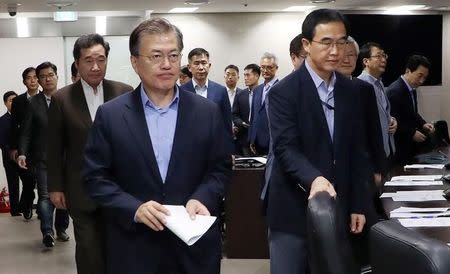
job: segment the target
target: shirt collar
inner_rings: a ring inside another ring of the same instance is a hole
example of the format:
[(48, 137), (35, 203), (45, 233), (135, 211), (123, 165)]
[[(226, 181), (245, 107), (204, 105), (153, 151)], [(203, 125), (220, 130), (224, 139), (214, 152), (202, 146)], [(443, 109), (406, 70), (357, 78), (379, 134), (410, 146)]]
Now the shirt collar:
[(276, 76), (266, 84), (263, 85), (265, 86), (269, 85), (267, 86), (272, 87), (277, 80), (278, 80)]
[(201, 88), (205, 88), (207, 89), (209, 85), (209, 80), (207, 79), (204, 86), (203, 87), (198, 84), (195, 80), (196, 79), (192, 78), (192, 82), (195, 90), (196, 86), (197, 86)]
[(405, 76), (401, 75), (401, 78), (405, 83), (409, 91), (411, 92), (414, 88), (411, 87), (408, 82), (404, 77)]
[(372, 85), (378, 82), (381, 83), (382, 83), (381, 77), (380, 79), (379, 79), (373, 76), (366, 72), (368, 71), (364, 70), (363, 70), (361, 74), (368, 76), (365, 78), (369, 81), (368, 82), (372, 84)]
[[(308, 60), (304, 61), (306, 68), (311, 76), (312, 79), (317, 89), (323, 82), (325, 85), (325, 82), (311, 67)], [(331, 82), (330, 80), (330, 85), (327, 87), (328, 91), (332, 91), (334, 88), (334, 87), (336, 80), (336, 75), (334, 71), (332, 74)]]
[[(87, 83), (83, 78), (80, 78), (82, 86), (84, 91), (92, 91), (93, 95), (94, 93), (95, 95), (94, 91), (94, 88)], [(97, 89), (97, 93), (95, 94), (98, 94), (100, 93), (98, 93), (102, 87), (103, 81), (103, 79), (96, 88)]]
[(146, 106), (152, 107), (151, 108), (156, 110), (160, 110), (164, 112), (168, 110), (170, 108), (177, 108), (179, 99), (179, 89), (177, 85), (175, 85), (175, 95), (172, 100), (167, 106), (163, 107), (157, 107), (150, 99), (145, 91), (143, 84), (141, 84), (140, 92), (141, 96), (141, 99), (144, 110)]

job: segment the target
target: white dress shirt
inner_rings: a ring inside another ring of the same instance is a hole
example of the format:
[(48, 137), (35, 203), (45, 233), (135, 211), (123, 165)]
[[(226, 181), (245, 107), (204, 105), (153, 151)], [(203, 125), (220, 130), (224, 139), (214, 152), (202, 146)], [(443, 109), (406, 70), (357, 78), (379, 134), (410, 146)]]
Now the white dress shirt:
[(195, 80), (196, 79), (192, 78), (192, 82), (196, 93), (197, 94), (205, 98), (207, 98), (207, 91), (208, 85), (209, 80), (207, 79), (204, 86), (200, 86)]
[(104, 102), (103, 82), (102, 82), (96, 87), (97, 92), (95, 93), (93, 88), (86, 82), (81, 78), (81, 81), (87, 105), (89, 110), (90, 116), (92, 121), (94, 121), (96, 112), (99, 106), (103, 104)]

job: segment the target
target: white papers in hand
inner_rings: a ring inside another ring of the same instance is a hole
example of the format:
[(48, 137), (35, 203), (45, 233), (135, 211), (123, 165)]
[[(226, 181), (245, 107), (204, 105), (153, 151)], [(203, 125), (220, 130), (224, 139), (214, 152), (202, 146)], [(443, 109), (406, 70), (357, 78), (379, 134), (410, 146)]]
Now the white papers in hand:
[(438, 218), (415, 218), (399, 219), (399, 221), (403, 226), (408, 227), (445, 227), (450, 226), (450, 217), (440, 217)]
[(410, 165), (405, 165), (404, 167), (405, 171), (407, 169), (443, 169), (445, 165), (443, 164), (414, 164)]
[(429, 181), (403, 181), (397, 180), (399, 181), (390, 181), (385, 183), (385, 186), (426, 186), (443, 185), (443, 182), (441, 181), (433, 181), (435, 180)]
[(170, 216), (166, 216), (167, 224), (166, 222), (166, 227), (170, 230), (184, 242), (190, 246), (200, 239), (210, 228), (217, 218), (213, 216), (196, 215), (195, 221), (191, 219), (184, 206), (164, 205), (165, 208), (170, 212)]
[(442, 178), (442, 175), (404, 175), (400, 176), (395, 176), (391, 178), (391, 181), (423, 181), (438, 180)]

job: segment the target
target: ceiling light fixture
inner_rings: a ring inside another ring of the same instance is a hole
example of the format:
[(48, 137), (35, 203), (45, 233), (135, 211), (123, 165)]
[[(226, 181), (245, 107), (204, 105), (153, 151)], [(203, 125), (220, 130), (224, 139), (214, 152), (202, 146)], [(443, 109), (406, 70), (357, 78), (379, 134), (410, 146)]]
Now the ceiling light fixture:
[(174, 8), (168, 11), (170, 13), (189, 13), (193, 12), (199, 8), (197, 7), (194, 7), (190, 8)]
[(312, 0), (309, 2), (316, 4), (332, 3), (336, 2), (334, 1), (336, 0)]
[(289, 7), (285, 9), (283, 9), (283, 11), (290, 12), (303, 12), (314, 8), (317, 6), (292, 6), (290, 7)]
[(50, 1), (52, 2), (47, 2), (47, 5), (51, 7), (56, 7), (54, 8), (60, 9), (75, 5), (75, 3), (71, 1)]
[(207, 5), (211, 3), (213, 1), (205, 0), (188, 0), (184, 2), (184, 4), (194, 6), (198, 6)]
[(425, 5), (403, 5), (401, 6), (389, 8), (386, 8), (384, 12), (386, 14), (410, 14), (413, 12), (411, 11), (420, 10), (424, 10), (429, 9), (429, 7)]

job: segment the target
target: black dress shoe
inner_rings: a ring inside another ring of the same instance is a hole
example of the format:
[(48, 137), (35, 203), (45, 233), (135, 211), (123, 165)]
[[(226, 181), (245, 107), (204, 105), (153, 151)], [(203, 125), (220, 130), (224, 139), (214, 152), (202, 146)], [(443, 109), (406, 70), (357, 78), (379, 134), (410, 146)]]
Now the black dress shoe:
[(30, 220), (32, 217), (33, 216), (32, 209), (26, 209), (28, 210), (24, 210), (23, 215), (24, 219), (26, 220)]
[(57, 231), (57, 240), (59, 241), (66, 242), (64, 241), (69, 241), (70, 238), (68, 234), (64, 231)]
[(22, 214), (18, 212), (11, 212), (11, 214), (10, 212), (11, 216), (15, 217), (18, 216), (22, 216)]
[(42, 241), (45, 246), (51, 248), (49, 247), (53, 247), (55, 244), (53, 235), (50, 233), (46, 234), (45, 234), (43, 238), (43, 241)]

